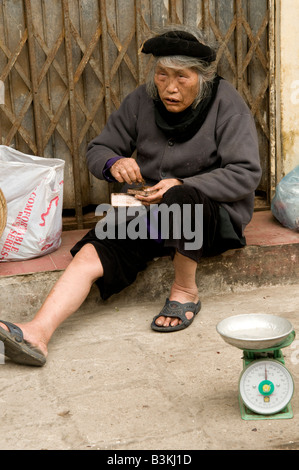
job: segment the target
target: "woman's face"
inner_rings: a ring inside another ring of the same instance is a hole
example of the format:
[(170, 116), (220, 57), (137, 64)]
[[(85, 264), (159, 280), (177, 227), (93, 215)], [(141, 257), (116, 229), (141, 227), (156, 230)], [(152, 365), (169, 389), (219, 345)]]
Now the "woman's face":
[(175, 113), (183, 111), (192, 104), (197, 96), (199, 89), (199, 79), (198, 74), (195, 70), (188, 68), (181, 69), (165, 67), (161, 65), (157, 65), (154, 80), (157, 87), (160, 98), (168, 111)]

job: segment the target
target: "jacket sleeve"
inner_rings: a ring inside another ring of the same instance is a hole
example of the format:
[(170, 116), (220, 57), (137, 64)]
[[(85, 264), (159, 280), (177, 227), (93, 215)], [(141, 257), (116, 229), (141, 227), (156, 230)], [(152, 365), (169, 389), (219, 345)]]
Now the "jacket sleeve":
[(134, 111), (134, 105), (136, 102), (132, 93), (126, 97), (117, 111), (113, 112), (110, 116), (105, 127), (99, 136), (92, 140), (88, 146), (86, 156), (88, 168), (93, 175), (100, 179), (104, 179), (103, 171), (107, 161), (114, 157), (131, 157), (136, 145), (136, 111)]
[(235, 114), (219, 125), (216, 129), (217, 159), (219, 163), (219, 167), (195, 176), (184, 179), (184, 184), (189, 184), (202, 190), (207, 196), (216, 201), (221, 202), (232, 202), (240, 200), (251, 194), (258, 186), (261, 176), (261, 172), (257, 134), (255, 124), (251, 114)]

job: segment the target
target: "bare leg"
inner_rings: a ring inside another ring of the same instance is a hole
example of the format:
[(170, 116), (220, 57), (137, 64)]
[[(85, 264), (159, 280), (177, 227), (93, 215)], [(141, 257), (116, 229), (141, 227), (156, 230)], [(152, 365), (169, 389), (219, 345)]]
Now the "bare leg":
[[(86, 244), (76, 255), (66, 269), (49, 294), (44, 303), (33, 319), (27, 323), (22, 324), (16, 323), (22, 330), (24, 335), (24, 339), (28, 341), (34, 346), (38, 347), (47, 356), (47, 346), (54, 332), (60, 324), (79, 308), (87, 296), (94, 281), (98, 278), (103, 276), (103, 267), (94, 247), (90, 244)], [(1, 324), (2, 329), (7, 329), (5, 325)]]
[[(191, 259), (184, 256), (177, 252), (174, 258), (173, 262), (175, 273), (175, 279), (170, 292), (169, 300), (175, 300), (182, 303), (191, 302), (197, 303), (199, 299), (195, 275), (196, 275), (197, 263)], [(175, 326), (181, 322), (179, 319), (161, 316), (155, 322), (158, 326), (162, 326), (166, 327), (171, 326)], [(195, 315), (191, 312), (187, 312), (186, 316), (189, 320)]]

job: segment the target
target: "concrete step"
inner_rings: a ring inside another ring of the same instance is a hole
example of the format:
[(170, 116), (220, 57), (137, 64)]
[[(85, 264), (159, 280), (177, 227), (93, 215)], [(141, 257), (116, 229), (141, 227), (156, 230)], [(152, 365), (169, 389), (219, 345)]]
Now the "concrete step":
[[(205, 259), (198, 265), (197, 279), (199, 294), (204, 296), (232, 292), (237, 292), (263, 286), (284, 285), (292, 284), (298, 282), (299, 266), (298, 262), (299, 252), (299, 233), (282, 227), (273, 217), (270, 211), (255, 213), (252, 221), (246, 230), (247, 246), (242, 249), (228, 251), (219, 256)], [(83, 235), (87, 231), (72, 231), (63, 233), (61, 247), (56, 252), (46, 256), (32, 260), (17, 262), (0, 263), (0, 286), (1, 314), (2, 318), (17, 317), (24, 319), (32, 316), (39, 307), (44, 299), (71, 259), (69, 250)], [(173, 279), (172, 261), (168, 258), (161, 258), (152, 262), (144, 272), (140, 273), (134, 284), (105, 302), (125, 305), (129, 305), (138, 301), (148, 302), (157, 301), (168, 296)], [(95, 309), (102, 303), (97, 288), (93, 287), (87, 299), (81, 309)]]

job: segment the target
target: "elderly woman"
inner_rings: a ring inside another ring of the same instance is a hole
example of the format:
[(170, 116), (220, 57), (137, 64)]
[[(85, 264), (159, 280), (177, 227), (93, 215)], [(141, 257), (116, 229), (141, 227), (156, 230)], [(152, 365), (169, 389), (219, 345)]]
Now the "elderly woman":
[[(187, 249), (184, 232), (179, 240), (170, 234), (168, 238), (112, 239), (98, 239), (95, 229), (91, 231), (72, 249), (73, 259), (32, 321), (21, 325), (2, 322), (0, 339), (5, 342), (5, 354), (16, 362), (42, 366), (46, 360), (48, 343), (56, 328), (80, 306), (87, 296), (93, 283), (98, 285), (102, 298), (106, 299), (131, 284), (152, 258), (167, 254), (172, 257), (174, 269), (174, 281), (164, 306), (153, 320), (151, 329), (162, 332), (171, 332), (188, 327), (201, 308), (195, 276), (200, 257), (223, 252), (229, 248), (245, 246), (244, 230), (253, 215), (254, 193), (261, 176), (256, 130), (252, 116), (244, 101), (230, 83), (216, 75), (215, 50), (209, 47), (198, 30), (190, 32), (178, 27), (173, 27), (143, 43), (142, 53), (154, 55), (154, 67), (146, 85), (140, 86), (125, 98), (119, 109), (111, 115), (103, 132), (90, 143), (87, 153), (88, 169), (98, 178), (130, 185), (145, 181), (152, 189), (145, 195), (136, 196), (147, 208), (162, 203), (168, 205), (177, 204), (181, 208), (189, 206), (193, 229), (198, 223), (196, 207), (202, 207), (202, 220), (203, 244), (195, 249)], [(131, 157), (136, 150), (136, 158)], [(174, 219), (169, 224), (173, 227)]]

